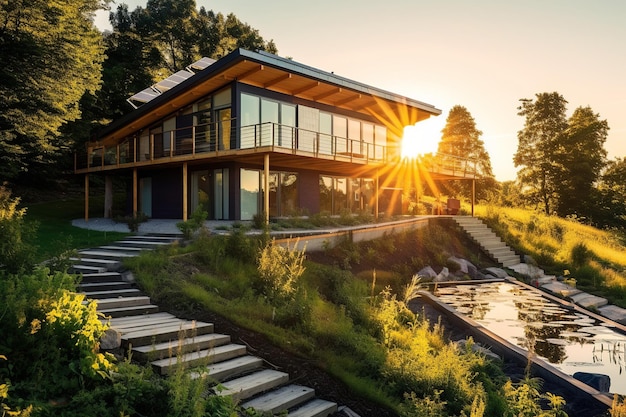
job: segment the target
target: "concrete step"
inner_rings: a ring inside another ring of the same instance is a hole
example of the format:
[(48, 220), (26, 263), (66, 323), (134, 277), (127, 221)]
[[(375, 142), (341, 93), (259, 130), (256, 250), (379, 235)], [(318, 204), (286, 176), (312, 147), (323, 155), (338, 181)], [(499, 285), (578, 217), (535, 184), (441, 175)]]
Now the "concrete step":
[(107, 291), (117, 291), (126, 289), (130, 289), (133, 287), (130, 283), (123, 281), (115, 281), (111, 282), (105, 282), (83, 283), (79, 284), (78, 287), (79, 290), (84, 292)]
[(106, 246), (101, 246), (96, 249), (126, 253), (131, 254), (139, 254), (142, 250), (146, 250), (143, 248), (139, 248), (126, 246), (110, 245), (104, 245)]
[(241, 406), (244, 410), (250, 408), (266, 413), (277, 414), (288, 411), (290, 409), (302, 405), (306, 402), (314, 398), (315, 393), (313, 388), (291, 384), (271, 391), (254, 398), (241, 404)]
[(520, 259), (517, 255), (515, 258), (500, 259), (496, 260), (504, 267), (507, 267), (518, 264), (520, 263)]
[(161, 242), (170, 244), (181, 240), (182, 235), (154, 235), (149, 234), (145, 235), (130, 235), (125, 237), (124, 240), (148, 241)]
[(506, 246), (503, 246), (499, 247), (486, 249), (486, 253), (487, 252), (491, 255), (496, 257), (501, 256), (511, 255), (515, 255), (515, 252)]
[(147, 345), (151, 345), (154, 343), (167, 342), (173, 340), (178, 340), (183, 338), (211, 333), (214, 331), (214, 325), (210, 323), (190, 321), (183, 321), (185, 322), (167, 324), (154, 327), (149, 326), (147, 327), (134, 329), (122, 334), (122, 344), (125, 346), (131, 345), (135, 347)]
[(149, 249), (153, 249), (166, 246), (170, 244), (169, 242), (154, 241), (146, 240), (123, 240), (121, 241), (117, 241), (116, 244), (118, 246), (140, 248), (143, 250)]
[(218, 346), (229, 344), (231, 340), (230, 336), (222, 334), (210, 333), (180, 340), (173, 340), (149, 345), (133, 347), (133, 358), (142, 361), (151, 361), (158, 360), (175, 356), (181, 353), (198, 352), (198, 351), (212, 349)]
[(212, 364), (207, 366), (205, 371), (192, 372), (190, 377), (195, 378), (206, 375), (213, 381), (223, 381), (227, 379), (231, 379), (236, 376), (245, 374), (263, 367), (263, 360), (257, 357), (248, 355)]
[(87, 291), (81, 290), (86, 297), (90, 299), (102, 299), (116, 297), (116, 298), (123, 297), (134, 297), (142, 295), (141, 291), (135, 288), (130, 288), (128, 289), (121, 289), (101, 291)]
[(103, 309), (110, 309), (126, 307), (146, 305), (150, 305), (150, 298), (147, 296), (137, 296), (135, 297), (113, 298), (109, 298), (97, 300), (98, 306), (98, 310)]
[(81, 258), (87, 257), (88, 258), (101, 259), (121, 261), (124, 259), (134, 257), (138, 255), (137, 253), (131, 253), (118, 251), (108, 250), (95, 250), (85, 250), (77, 252)]
[(308, 402), (301, 407), (290, 411), (288, 415), (290, 417), (326, 417), (331, 415), (337, 412), (337, 404), (333, 402), (328, 401), (321, 399), (315, 399)]
[(115, 318), (120, 317), (135, 316), (140, 315), (158, 313), (158, 306), (150, 304), (147, 305), (132, 306), (128, 307), (114, 308), (98, 310), (101, 313), (106, 317)]
[(81, 284), (95, 283), (110, 282), (125, 282), (123, 276), (118, 272), (102, 272), (98, 273), (93, 273), (83, 274), (82, 277)]
[(206, 365), (223, 361), (246, 355), (246, 346), (237, 344), (227, 344), (221, 346), (196, 352), (192, 352), (180, 355), (173, 358), (166, 358), (150, 362), (159, 374), (164, 375), (168, 374), (174, 371), (178, 365), (187, 368), (197, 366)]
[(70, 260), (71, 261), (78, 265), (85, 266), (102, 267), (106, 269), (104, 270), (111, 271), (117, 271), (121, 269), (121, 262), (113, 260), (101, 259), (81, 257), (79, 258), (75, 257), (71, 257)]
[(289, 378), (288, 374), (283, 372), (268, 369), (264, 369), (245, 376), (221, 383), (222, 390), (217, 392), (217, 395), (224, 396), (231, 396), (236, 400), (244, 400), (250, 398), (259, 393), (271, 390), (288, 382)]
[[(111, 326), (123, 333), (127, 333), (133, 331), (152, 329), (157, 329), (161, 327), (176, 325), (184, 325), (187, 321), (176, 317), (167, 313), (156, 313), (158, 314), (153, 314), (141, 316), (134, 316), (123, 318), (111, 319)], [(166, 316), (161, 316), (162, 314), (166, 314)], [(117, 321), (119, 320), (125, 320), (123, 321)]]
[(68, 270), (69, 273), (78, 274), (85, 274), (102, 273), (107, 272), (107, 268), (103, 267), (90, 266), (86, 265), (76, 264), (77, 265), (72, 265)]

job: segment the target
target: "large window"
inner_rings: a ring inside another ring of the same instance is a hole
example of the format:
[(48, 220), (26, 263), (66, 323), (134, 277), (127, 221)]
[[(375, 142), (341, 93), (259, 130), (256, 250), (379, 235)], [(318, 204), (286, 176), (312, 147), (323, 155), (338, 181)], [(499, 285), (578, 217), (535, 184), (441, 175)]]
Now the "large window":
[(241, 169), (240, 178), (241, 183), (240, 192), (240, 216), (241, 220), (252, 220), (255, 215), (259, 214), (259, 200), (260, 196), (259, 192), (260, 186), (260, 171), (256, 170)]

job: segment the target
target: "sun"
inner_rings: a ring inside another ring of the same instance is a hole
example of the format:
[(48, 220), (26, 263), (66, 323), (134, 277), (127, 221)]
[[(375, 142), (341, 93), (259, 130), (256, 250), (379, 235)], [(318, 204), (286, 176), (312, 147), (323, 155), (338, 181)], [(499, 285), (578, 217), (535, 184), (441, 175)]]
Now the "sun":
[(402, 158), (415, 158), (421, 155), (437, 152), (438, 145), (441, 137), (442, 122), (435, 118), (430, 118), (426, 120), (413, 125), (406, 126), (404, 129), (402, 143), (402, 150), (401, 152)]

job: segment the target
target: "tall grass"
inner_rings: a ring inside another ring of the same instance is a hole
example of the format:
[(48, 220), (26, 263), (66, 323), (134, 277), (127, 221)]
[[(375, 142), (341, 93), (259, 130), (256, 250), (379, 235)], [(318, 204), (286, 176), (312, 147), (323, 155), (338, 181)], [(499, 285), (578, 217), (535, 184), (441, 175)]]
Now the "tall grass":
[(482, 218), (510, 245), (520, 252), (532, 256), (542, 268), (551, 273), (562, 276), (566, 270), (587, 290), (602, 293), (610, 298), (612, 302), (626, 307), (623, 296), (626, 291), (626, 247), (623, 242), (625, 237), (617, 231), (609, 230), (600, 230), (573, 220), (550, 216), (529, 210), (517, 208), (509, 208), (480, 205), (475, 208), (476, 215)]

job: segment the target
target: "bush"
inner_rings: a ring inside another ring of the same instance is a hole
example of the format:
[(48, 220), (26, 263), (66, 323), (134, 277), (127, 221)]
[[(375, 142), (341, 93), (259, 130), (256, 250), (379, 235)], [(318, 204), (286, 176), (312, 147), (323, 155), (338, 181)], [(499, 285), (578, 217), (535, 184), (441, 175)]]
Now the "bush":
[(257, 260), (259, 276), (262, 284), (264, 294), (273, 302), (280, 304), (285, 304), (294, 301), (299, 281), (305, 270), (303, 263), (305, 257), (304, 250), (297, 250), (297, 241), (291, 249), (288, 243), (286, 248), (275, 243), (275, 240), (271, 240), (261, 249)]
[(146, 222), (149, 218), (144, 212), (138, 212), (134, 215), (119, 217), (115, 217), (114, 220), (120, 223), (126, 223), (131, 233), (135, 233), (138, 232), (140, 224)]
[(182, 232), (185, 239), (190, 239), (199, 229), (203, 227), (206, 220), (208, 216), (208, 213), (202, 209), (198, 208), (193, 213), (190, 219), (176, 223), (177, 228)]
[(37, 223), (26, 223), (24, 217), (26, 212), (26, 208), (18, 209), (20, 198), (11, 198), (11, 191), (4, 186), (0, 186), (0, 272), (14, 273), (30, 270), (34, 264), (35, 248), (30, 242), (33, 241), (37, 227)]
[(593, 254), (587, 247), (584, 243), (580, 242), (574, 245), (571, 250), (571, 256), (570, 254), (572, 264), (576, 267), (579, 267), (585, 265), (591, 259)]

